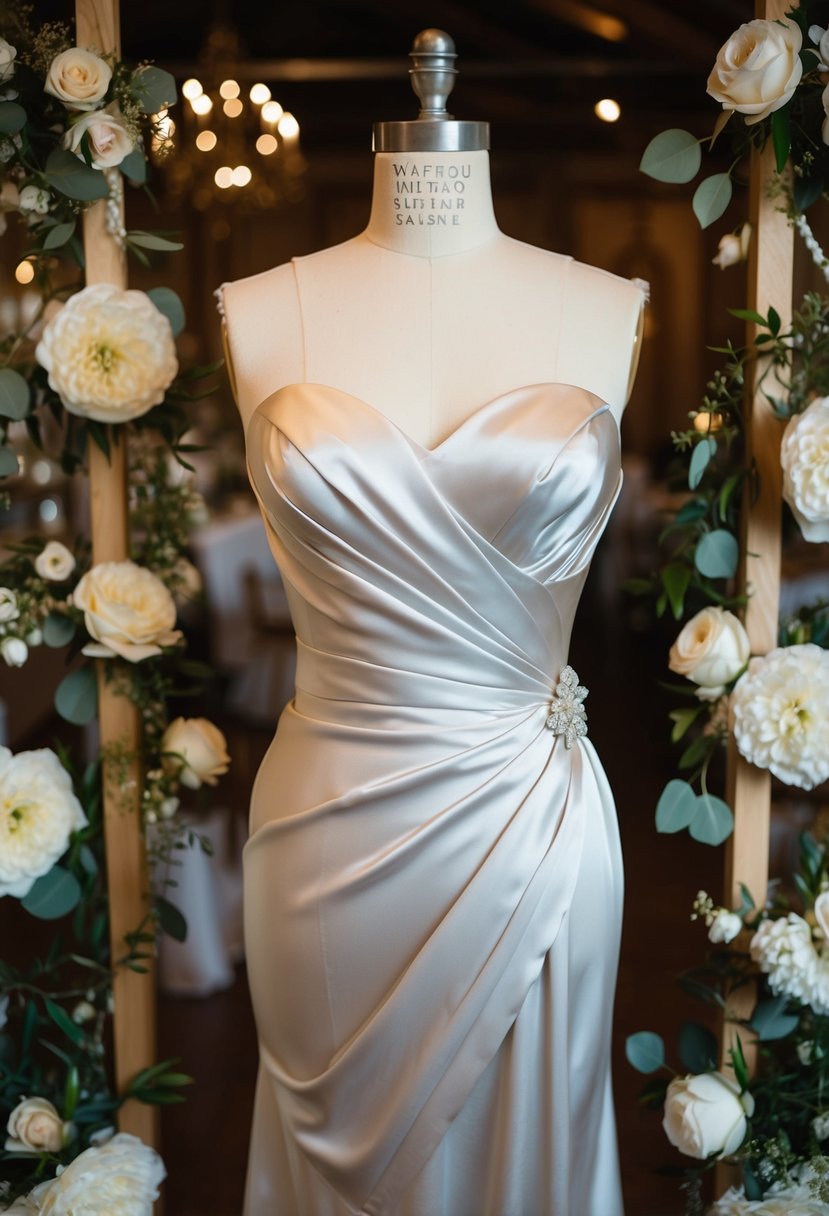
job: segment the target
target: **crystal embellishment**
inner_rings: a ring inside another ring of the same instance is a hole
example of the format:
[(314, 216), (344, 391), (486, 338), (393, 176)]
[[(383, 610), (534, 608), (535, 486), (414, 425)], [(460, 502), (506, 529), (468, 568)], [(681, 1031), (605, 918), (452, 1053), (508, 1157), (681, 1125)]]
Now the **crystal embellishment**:
[(577, 739), (587, 735), (587, 716), (583, 703), (588, 694), (588, 689), (579, 684), (577, 673), (568, 663), (562, 670), (554, 691), (546, 726), (556, 736), (564, 736), (565, 747), (569, 750)]

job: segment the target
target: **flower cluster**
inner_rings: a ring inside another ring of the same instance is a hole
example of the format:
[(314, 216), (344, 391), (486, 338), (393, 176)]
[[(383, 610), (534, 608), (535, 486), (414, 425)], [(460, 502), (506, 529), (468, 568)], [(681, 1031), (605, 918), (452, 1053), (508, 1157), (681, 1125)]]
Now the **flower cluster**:
[(68, 581), (76, 568), (78, 559), (59, 541), (50, 541), (45, 544), (36, 541), (20, 546), (12, 558), (4, 563), (1, 576), (11, 585), (0, 586), (0, 656), (9, 667), (22, 667), (26, 662), (31, 648), (41, 645), (44, 639), (43, 628), (50, 615), (65, 611)]

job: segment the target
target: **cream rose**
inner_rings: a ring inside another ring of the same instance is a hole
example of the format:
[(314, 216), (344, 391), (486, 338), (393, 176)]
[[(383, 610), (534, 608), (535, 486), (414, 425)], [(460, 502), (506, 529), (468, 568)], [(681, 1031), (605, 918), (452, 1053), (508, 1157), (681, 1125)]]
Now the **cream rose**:
[(7, 1123), (8, 1138), (5, 1143), (5, 1151), (21, 1153), (59, 1152), (71, 1133), (72, 1125), (63, 1121), (54, 1105), (46, 1099), (34, 1097), (24, 1099), (12, 1110)]
[(781, 449), (781, 462), (783, 470), (783, 495), (794, 514), (805, 540), (818, 543), (829, 541), (829, 397), (814, 399), (801, 414), (793, 416), (789, 421), (784, 432)]
[(140, 416), (162, 400), (178, 369), (173, 336), (170, 323), (143, 291), (122, 290), (111, 284), (95, 284), (76, 293), (46, 326), (36, 350), (36, 357), (49, 374), (49, 385), (59, 394), (67, 411), (102, 422), (119, 423)]
[(62, 101), (69, 110), (87, 111), (96, 108), (105, 96), (112, 77), (111, 67), (99, 56), (77, 46), (59, 53), (51, 63), (44, 88), (46, 92)]
[(153, 1202), (159, 1195), (159, 1185), (167, 1174), (159, 1155), (135, 1136), (125, 1133), (115, 1135), (104, 1145), (87, 1149), (66, 1166), (57, 1177), (36, 1187), (30, 1197), (37, 1205), (42, 1216), (152, 1216)]
[(181, 637), (181, 632), (175, 629), (176, 611), (172, 596), (158, 577), (150, 571), (126, 559), (119, 562), (107, 562), (96, 565), (81, 578), (71, 597), (73, 605), (84, 612), (85, 626), (94, 641), (83, 648), (83, 654), (95, 657), (122, 657), (131, 663), (162, 654), (162, 647), (174, 645)]
[(10, 44), (6, 39), (0, 37), (0, 84), (4, 84), (12, 77), (15, 67), (15, 61), (17, 52), (15, 47)]
[(59, 582), (65, 581), (74, 571), (76, 564), (76, 559), (66, 546), (57, 541), (49, 541), (34, 562), (36, 573), (45, 580)]
[(786, 104), (791, 98), (802, 77), (802, 65), (799, 57), (802, 45), (802, 34), (798, 25), (789, 18), (778, 21), (757, 19), (741, 25), (720, 50), (707, 82), (707, 92), (722, 104), (723, 110), (735, 110), (743, 114), (748, 125), (757, 123)]
[(22, 639), (14, 637), (5, 637), (0, 644), (0, 655), (8, 667), (22, 667), (28, 659), (29, 649), (27, 643)]
[(118, 166), (135, 147), (135, 140), (125, 124), (117, 105), (113, 103), (104, 110), (94, 110), (83, 114), (69, 127), (64, 136), (64, 146), (80, 158), (84, 159), (81, 145), (84, 135), (88, 135), (92, 167), (101, 170)]
[(176, 771), (181, 783), (191, 789), (198, 789), (202, 784), (215, 785), (219, 777), (227, 772), (230, 760), (227, 750), (225, 737), (219, 729), (207, 719), (187, 719), (179, 717), (168, 726), (162, 741), (162, 750), (166, 754), (165, 763), (169, 771)]
[(736, 616), (720, 607), (707, 607), (699, 612), (685, 625), (671, 648), (669, 656), (669, 668), (678, 674), (685, 676), (698, 685), (697, 695), (700, 699), (714, 700), (723, 694), (726, 685), (736, 678), (746, 665), (750, 654), (750, 644), (744, 628)]
[(5, 623), (17, 619), (19, 615), (19, 611), (16, 594), (12, 589), (4, 587), (0, 587), (0, 623)]
[(747, 1117), (753, 1113), (754, 1103), (750, 1093), (741, 1094), (737, 1085), (717, 1071), (683, 1078), (675, 1078), (668, 1086), (664, 1111), (663, 1127), (670, 1142), (684, 1154), (699, 1159), (705, 1159), (714, 1154), (718, 1157), (728, 1156), (739, 1148), (745, 1137), (747, 1129)]
[(54, 752), (46, 748), (13, 754), (6, 748), (0, 747), (0, 896), (9, 895), (21, 898), (26, 896), (37, 878), (49, 871), (67, 849), (72, 833), (87, 825), (86, 816), (73, 791), (71, 779)]

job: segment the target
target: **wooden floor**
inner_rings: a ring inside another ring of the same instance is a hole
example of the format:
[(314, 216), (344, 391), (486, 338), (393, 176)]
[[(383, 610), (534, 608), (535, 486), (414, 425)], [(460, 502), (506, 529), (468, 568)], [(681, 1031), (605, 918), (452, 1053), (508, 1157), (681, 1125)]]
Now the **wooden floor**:
[[(681, 1164), (683, 1159), (667, 1145), (657, 1112), (640, 1109), (636, 1099), (643, 1079), (624, 1062), (624, 1040), (629, 1033), (644, 1028), (661, 1031), (673, 1049), (680, 1022), (700, 1015), (672, 981), (680, 970), (701, 962), (705, 946), (704, 930), (690, 922), (690, 904), (700, 886), (719, 893), (722, 854), (683, 837), (658, 837), (652, 825), (657, 796), (671, 773), (666, 714), (671, 703), (661, 701), (654, 682), (664, 676), (665, 651), (673, 633), (669, 625), (662, 636), (625, 629), (616, 616), (601, 611), (588, 594), (570, 659), (591, 692), (588, 704), (591, 736), (606, 767), (617, 800), (625, 855), (627, 893), (620, 977), (616, 1004), (614, 1077), (627, 1216), (677, 1216), (684, 1210), (676, 1179), (656, 1174), (657, 1168)], [(197, 1079), (188, 1103), (163, 1111), (163, 1152), (169, 1176), (166, 1186), (166, 1216), (240, 1216), (256, 1060), (255, 1032), (246, 990), (243, 968), (233, 989), (206, 1000), (160, 999), (161, 1052), (182, 1057), (183, 1067)], [(231, 788), (239, 815), (243, 816), (251, 776), (270, 734), (231, 727), (235, 771)]]

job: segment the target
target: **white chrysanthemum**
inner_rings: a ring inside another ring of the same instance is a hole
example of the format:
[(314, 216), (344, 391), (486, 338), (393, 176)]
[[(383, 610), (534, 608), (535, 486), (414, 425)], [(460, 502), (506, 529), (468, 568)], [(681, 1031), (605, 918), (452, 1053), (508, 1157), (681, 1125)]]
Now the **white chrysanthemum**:
[(152, 1204), (159, 1194), (159, 1186), (167, 1173), (159, 1155), (135, 1136), (122, 1133), (112, 1137), (105, 1145), (87, 1149), (62, 1170), (56, 1178), (38, 1186), (32, 1193), (42, 1216), (115, 1216), (152, 1216)]
[(25, 751), (14, 755), (6, 748), (0, 747), (0, 894), (24, 898), (38, 877), (48, 872), (66, 850), (72, 833), (86, 826), (87, 818), (73, 791), (71, 780), (55, 753), (48, 749)]
[(785, 917), (763, 920), (752, 938), (750, 945), (751, 956), (768, 978), (773, 993), (788, 995), (811, 1007), (818, 1014), (829, 1014), (829, 959), (822, 956), (816, 949), (810, 925), (794, 912)]
[(742, 755), (758, 767), (768, 769), (785, 783), (810, 790), (829, 778), (829, 652), (811, 643), (772, 650), (766, 657), (751, 659), (747, 672), (739, 680), (731, 697), (736, 744)]
[(161, 401), (178, 368), (171, 324), (143, 291), (122, 290), (111, 284), (95, 284), (76, 293), (46, 326), (36, 349), (36, 358), (47, 371), (49, 382), (69, 412), (106, 423), (122, 423), (143, 414)]
[(784, 433), (781, 450), (781, 461), (783, 469), (783, 495), (795, 515), (805, 539), (814, 542), (829, 542), (829, 397), (815, 399), (801, 414), (791, 417)]

